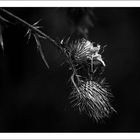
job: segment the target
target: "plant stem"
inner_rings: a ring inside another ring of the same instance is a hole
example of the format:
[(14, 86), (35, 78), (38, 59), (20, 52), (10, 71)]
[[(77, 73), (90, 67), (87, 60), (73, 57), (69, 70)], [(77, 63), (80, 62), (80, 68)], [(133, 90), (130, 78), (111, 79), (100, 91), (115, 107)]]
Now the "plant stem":
[(11, 17), (15, 20), (17, 21), (27, 28), (31, 29), (32, 31), (44, 37), (49, 40), (55, 45), (56, 45), (59, 50), (61, 50), (61, 52), (65, 55), (67, 60), (68, 60), (68, 62), (71, 67), (74, 73), (75, 71), (75, 69), (71, 59), (66, 50), (64, 49), (62, 44), (56, 41), (49, 36), (44, 33), (40, 30), (34, 27), (34, 25), (29, 24), (29, 23), (15, 15), (8, 11), (2, 8), (0, 8), (0, 11), (7, 15)]
[(2, 8), (0, 8), (0, 12), (1, 11), (6, 14), (13, 18), (22, 24), (22, 25), (28, 27), (26, 28), (30, 28), (33, 32), (35, 32), (40, 35), (48, 39), (49, 40), (61, 50), (62, 50), (62, 47), (60, 43), (58, 42), (57, 42), (49, 36), (44, 33), (38, 29), (36, 28), (35, 27), (24, 20), (15, 15), (8, 11)]

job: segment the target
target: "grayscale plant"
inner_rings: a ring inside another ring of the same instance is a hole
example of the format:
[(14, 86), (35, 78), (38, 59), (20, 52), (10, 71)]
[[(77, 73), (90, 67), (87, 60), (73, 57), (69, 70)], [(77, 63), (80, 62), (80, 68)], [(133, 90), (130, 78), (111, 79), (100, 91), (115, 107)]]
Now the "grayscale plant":
[[(106, 66), (104, 61), (103, 61), (102, 57), (99, 53), (101, 47), (98, 43), (95, 47), (94, 44), (89, 41), (85, 39), (80, 39), (70, 45), (69, 53), (73, 64), (75, 64), (74, 67), (73, 75), (71, 76), (71, 80), (74, 86), (73, 90), (71, 94), (72, 102), (74, 103), (73, 107), (78, 107), (79, 111), (87, 113), (90, 117), (95, 118), (97, 121), (105, 117), (109, 117), (110, 113), (111, 113), (116, 110), (114, 110), (109, 101), (110, 97), (112, 97), (112, 95), (108, 88), (107, 84), (104, 79), (101, 78), (100, 74), (96, 75), (96, 71), (100, 65), (100, 67), (104, 67)], [(84, 76), (82, 75), (81, 71), (84, 67), (86, 75)], [(82, 65), (78, 69), (76, 68), (78, 65)], [(98, 61), (99, 65), (95, 66)]]
[(102, 119), (106, 117), (109, 117), (112, 112), (115, 112), (114, 108), (111, 106), (110, 102), (110, 98), (112, 98), (112, 95), (109, 86), (106, 82), (105, 78), (101, 76), (106, 66), (101, 54), (106, 46), (102, 46), (93, 42), (90, 41), (86, 38), (82, 38), (72, 41), (70, 41), (70, 36), (66, 41), (62, 40), (58, 42), (47, 35), (40, 30), (39, 21), (38, 21), (32, 25), (21, 19), (10, 12), (2, 8), (0, 8), (0, 44), (3, 50), (4, 50), (4, 45), (2, 36), (3, 26), (3, 25), (11, 23), (8, 19), (6, 19), (1, 15), (6, 15), (12, 18), (17, 22), (23, 25), (27, 29), (28, 41), (32, 35), (33, 36), (36, 42), (37, 47), (44, 62), (48, 69), (50, 67), (49, 66), (44, 55), (40, 41), (40, 39), (44, 39), (45, 40), (47, 39), (53, 43), (61, 53), (65, 55), (66, 61), (69, 65), (70, 68), (72, 72), (71, 79), (72, 85), (72, 91), (70, 95), (70, 99), (72, 103), (74, 108), (78, 108), (79, 111), (85, 113), (97, 121)]

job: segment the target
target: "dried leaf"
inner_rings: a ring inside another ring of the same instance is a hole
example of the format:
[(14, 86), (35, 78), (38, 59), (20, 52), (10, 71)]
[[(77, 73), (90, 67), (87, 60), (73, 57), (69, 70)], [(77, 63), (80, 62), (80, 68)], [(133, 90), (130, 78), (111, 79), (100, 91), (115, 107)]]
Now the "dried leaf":
[(4, 18), (0, 15), (0, 45), (2, 48), (3, 51), (4, 49), (3, 36), (2, 37), (3, 28), (5, 24), (5, 23), (9, 23), (9, 21), (8, 20)]
[(4, 46), (2, 34), (2, 25), (0, 23), (0, 44), (2, 48), (2, 50), (4, 50)]
[(36, 26), (41, 20), (42, 19), (39, 20), (32, 25), (37, 28), (42, 28), (42, 26)]
[(28, 29), (26, 34), (24, 35), (27, 36), (28, 36), (28, 41), (31, 37), (31, 33), (32, 35), (31, 30), (32, 29)]
[(39, 51), (44, 62), (48, 69), (49, 67), (49, 66), (46, 60), (41, 46), (38, 35), (36, 34), (34, 34), (34, 38), (35, 38), (37, 44), (37, 48)]
[[(49, 67), (49, 66), (46, 60), (42, 49), (41, 44), (39, 40), (39, 38), (45, 38), (45, 37), (33, 32), (32, 29), (29, 28), (27, 31), (28, 32), (24, 35), (27, 36), (28, 34), (28, 41), (31, 37), (31, 35), (33, 35), (35, 39), (37, 45), (37, 49), (38, 49), (44, 62), (48, 69)], [(42, 27), (40, 26), (36, 26), (40, 21), (40, 20), (36, 22), (35, 22), (32, 26), (37, 29)]]
[[(32, 29), (29, 28), (27, 31), (28, 32), (24, 35), (27, 36), (28, 34), (28, 41), (31, 37), (32, 33), (34, 34), (32, 30)], [(41, 18), (39, 21), (35, 22), (32, 26), (37, 29), (42, 28), (42, 26), (35, 26), (40, 22)], [(42, 38), (46, 38), (45, 37), (38, 34), (37, 33), (38, 37)]]
[(0, 15), (0, 20), (1, 22), (5, 22), (9, 23), (9, 21), (8, 20), (4, 18)]

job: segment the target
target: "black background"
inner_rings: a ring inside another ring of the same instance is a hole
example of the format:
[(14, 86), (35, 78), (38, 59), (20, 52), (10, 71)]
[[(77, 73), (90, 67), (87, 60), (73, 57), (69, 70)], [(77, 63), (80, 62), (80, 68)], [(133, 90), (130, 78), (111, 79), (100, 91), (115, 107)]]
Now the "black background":
[[(95, 8), (93, 9), (95, 17), (91, 20), (94, 24), (94, 26), (88, 26), (88, 21), (84, 23), (85, 27), (87, 26), (89, 39), (103, 45), (108, 45), (105, 49), (103, 56), (107, 66), (105, 72), (105, 76), (110, 84), (112, 92), (115, 97), (112, 104), (118, 113), (112, 115), (109, 119), (97, 123), (84, 114), (81, 114), (73, 109), (68, 98), (71, 91), (71, 85), (69, 79), (71, 73), (68, 69), (68, 65), (60, 65), (64, 62), (65, 58), (58, 53), (54, 45), (49, 40), (42, 41), (42, 45), (45, 55), (51, 69), (48, 70), (42, 60), (39, 53), (36, 48), (36, 44), (32, 36), (27, 44), (27, 38), (25, 35), (27, 30), (20, 24), (12, 25), (5, 28), (3, 34), (5, 49), (4, 53), (0, 50), (0, 132), (140, 132), (140, 81), (140, 58), (140, 8), (109, 8)], [(76, 18), (79, 22), (75, 21), (75, 14), (68, 16), (68, 8), (4, 8), (6, 9), (32, 24), (42, 18), (39, 25), (43, 26), (41, 30), (55, 39), (60, 40), (71, 33), (70, 32), (80, 26), (84, 19), (81, 19), (79, 14)]]

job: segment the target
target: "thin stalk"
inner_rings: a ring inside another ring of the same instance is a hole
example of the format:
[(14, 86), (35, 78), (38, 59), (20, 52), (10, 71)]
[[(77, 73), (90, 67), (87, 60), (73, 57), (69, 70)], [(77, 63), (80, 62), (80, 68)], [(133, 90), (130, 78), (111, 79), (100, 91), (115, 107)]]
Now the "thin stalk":
[(61, 50), (61, 52), (65, 55), (67, 60), (68, 60), (68, 62), (71, 67), (73, 72), (75, 73), (75, 68), (70, 57), (67, 52), (63, 47), (62, 44), (56, 41), (49, 36), (47, 35), (37, 28), (35, 28), (35, 27), (24, 20), (15, 15), (8, 11), (2, 8), (0, 8), (0, 11), (7, 15), (11, 17), (15, 20), (17, 21), (27, 28), (31, 29), (32, 31), (40, 35), (41, 36), (42, 36), (49, 40), (55, 45), (56, 45), (59, 50)]
[(1, 11), (6, 14), (13, 18), (14, 19), (22, 24), (22, 25), (28, 27), (26, 28), (30, 28), (33, 32), (35, 32), (40, 35), (48, 39), (49, 40), (61, 50), (62, 50), (61, 44), (57, 42), (49, 36), (44, 33), (40, 30), (36, 28), (35, 27), (24, 20), (15, 15), (8, 11), (2, 8), (0, 8), (0, 12)]

